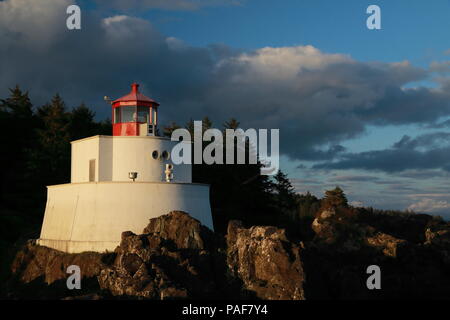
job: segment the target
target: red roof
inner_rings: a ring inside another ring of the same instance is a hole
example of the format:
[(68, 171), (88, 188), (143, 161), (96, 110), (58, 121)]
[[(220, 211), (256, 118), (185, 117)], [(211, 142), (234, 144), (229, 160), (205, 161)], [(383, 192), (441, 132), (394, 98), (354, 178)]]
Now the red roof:
[(138, 102), (151, 103), (156, 105), (159, 106), (159, 103), (148, 97), (139, 92), (139, 84), (135, 83), (134, 82), (131, 86), (131, 92), (128, 94), (120, 98), (113, 101), (113, 103), (122, 102), (129, 102), (134, 101)]

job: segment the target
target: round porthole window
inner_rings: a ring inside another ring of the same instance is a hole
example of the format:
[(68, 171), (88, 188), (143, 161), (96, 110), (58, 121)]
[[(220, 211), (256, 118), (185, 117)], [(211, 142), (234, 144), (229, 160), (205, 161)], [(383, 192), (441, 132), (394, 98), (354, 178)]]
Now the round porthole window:
[(157, 160), (159, 156), (159, 152), (156, 150), (152, 152), (152, 158), (156, 160), (156, 158)]
[(163, 151), (162, 154), (162, 158), (165, 160), (169, 160), (170, 156), (169, 152), (167, 151)]

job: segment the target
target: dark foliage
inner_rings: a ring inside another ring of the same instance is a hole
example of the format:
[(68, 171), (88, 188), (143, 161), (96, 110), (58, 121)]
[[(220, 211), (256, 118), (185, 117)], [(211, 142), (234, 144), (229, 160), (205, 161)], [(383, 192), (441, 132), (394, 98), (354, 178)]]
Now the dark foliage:
[[(2, 149), (6, 151), (0, 158), (1, 169), (0, 174), (0, 261), (7, 261), (13, 244), (26, 237), (36, 237), (39, 233), (39, 228), (42, 221), (46, 200), (46, 185), (66, 183), (70, 180), (70, 141), (87, 137), (98, 134), (110, 134), (111, 128), (109, 120), (98, 122), (94, 119), (95, 114), (83, 104), (73, 110), (68, 111), (62, 98), (57, 93), (52, 99), (50, 103), (37, 108), (33, 106), (27, 92), (24, 92), (17, 86), (10, 90), (10, 97), (0, 100), (0, 138)], [(0, 267), (0, 279), (4, 276), (8, 264), (2, 263)]]

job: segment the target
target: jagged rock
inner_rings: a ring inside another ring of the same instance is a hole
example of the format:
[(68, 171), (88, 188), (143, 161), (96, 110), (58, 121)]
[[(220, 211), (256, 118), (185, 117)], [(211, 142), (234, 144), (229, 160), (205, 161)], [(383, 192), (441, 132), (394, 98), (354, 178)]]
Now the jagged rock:
[(312, 228), (315, 233), (321, 235), (326, 238), (331, 239), (335, 231), (333, 224), (330, 222), (326, 220), (331, 217), (332, 217), (336, 214), (335, 210), (331, 209), (327, 210), (325, 210), (320, 213), (314, 220), (312, 224)]
[(425, 232), (426, 243), (428, 244), (432, 244), (442, 246), (449, 246), (450, 244), (450, 226), (446, 224), (447, 225), (441, 225), (427, 228)]
[(371, 246), (381, 250), (384, 255), (392, 257), (397, 257), (398, 253), (401, 248), (405, 248), (408, 244), (407, 240), (398, 239), (390, 235), (378, 232), (376, 235), (366, 238), (367, 243)]
[(136, 235), (131, 232), (123, 232), (120, 245), (115, 249), (116, 257), (113, 265), (101, 271), (99, 278), (100, 287), (117, 296), (131, 296), (158, 299), (168, 299), (194, 297), (206, 297), (212, 294), (215, 288), (213, 267), (214, 263), (210, 252), (204, 249), (212, 246), (213, 233), (197, 221), (184, 212), (175, 211), (166, 215), (150, 220), (149, 224), (144, 230), (144, 234)]
[(187, 213), (179, 211), (175, 211), (155, 219), (151, 219), (147, 227), (143, 231), (144, 234), (152, 233), (156, 233), (164, 239), (173, 241), (176, 247), (180, 249), (206, 249), (212, 245), (213, 238), (212, 233), (209, 229), (205, 227), (197, 220), (190, 217)]
[(228, 228), (227, 238), (228, 254), (227, 263), (232, 274), (243, 281), (245, 289), (255, 292), (257, 297), (263, 299), (290, 299), (297, 300), (305, 298), (303, 289), (304, 275), (300, 255), (300, 250), (298, 246), (288, 241), (284, 230), (273, 227), (253, 227), (249, 229), (245, 229), (240, 222), (234, 221), (230, 221)]
[[(272, 227), (258, 227), (244, 228), (242, 223), (235, 221), (229, 223), (226, 239), (214, 233), (184, 212), (175, 212), (150, 220), (143, 234), (137, 235), (129, 231), (123, 232), (121, 242), (114, 253), (104, 254), (88, 252), (79, 254), (69, 254), (38, 246), (31, 241), (18, 252), (12, 266), (13, 275), (5, 285), (7, 298), (76, 299), (120, 299), (124, 298), (143, 299), (230, 298), (289, 299), (422, 298), (450, 298), (450, 224), (424, 216), (416, 217), (397, 217), (391, 218), (401, 226), (411, 226), (412, 230), (420, 229), (421, 236), (395, 228), (395, 224), (384, 214), (379, 222), (373, 214), (337, 208), (325, 210), (318, 215), (312, 226), (316, 235), (314, 239), (297, 244), (288, 240), (283, 229)], [(366, 290), (367, 267), (374, 264), (381, 267), (383, 285), (382, 290)], [(68, 265), (79, 265), (82, 271), (82, 290), (68, 290), (66, 284)]]
[(360, 250), (364, 243), (363, 239), (374, 231), (371, 227), (365, 225), (361, 225), (352, 220), (352, 212), (350, 212), (345, 208), (338, 211), (333, 208), (329, 208), (322, 211), (314, 220), (311, 226), (316, 235), (315, 236), (316, 242), (326, 245), (335, 245), (334, 250), (338, 250), (340, 252), (348, 252)]
[[(93, 252), (88, 252), (77, 254), (69, 254), (45, 247), (36, 245), (33, 241), (29, 241), (17, 254), (11, 266), (11, 272), (12, 276), (6, 285), (9, 289), (9, 298), (21, 297), (38, 298), (40, 299), (61, 297), (73, 295), (81, 295), (91, 290), (99, 290), (96, 277), (105, 266), (104, 260), (108, 256)], [(68, 290), (66, 280), (68, 276), (67, 269), (71, 265), (78, 265), (82, 271), (81, 274), (81, 280), (83, 284), (82, 290)]]

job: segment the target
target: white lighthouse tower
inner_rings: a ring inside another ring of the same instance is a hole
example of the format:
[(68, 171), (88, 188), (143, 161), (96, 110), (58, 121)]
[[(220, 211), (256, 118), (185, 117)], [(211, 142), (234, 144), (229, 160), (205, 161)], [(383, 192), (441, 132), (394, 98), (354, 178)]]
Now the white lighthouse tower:
[(171, 161), (171, 149), (177, 142), (157, 135), (157, 121), (158, 103), (139, 92), (139, 85), (133, 82), (130, 94), (112, 102), (113, 136), (95, 136), (71, 142), (71, 183), (67, 184), (48, 186), (48, 194), (44, 219), (38, 244), (66, 252), (75, 253), (86, 251), (113, 251), (119, 243), (123, 231), (141, 232), (150, 219), (178, 209), (187, 212), (211, 229), (213, 228), (209, 198), (209, 185), (192, 183), (192, 169), (190, 164), (174, 165)]

